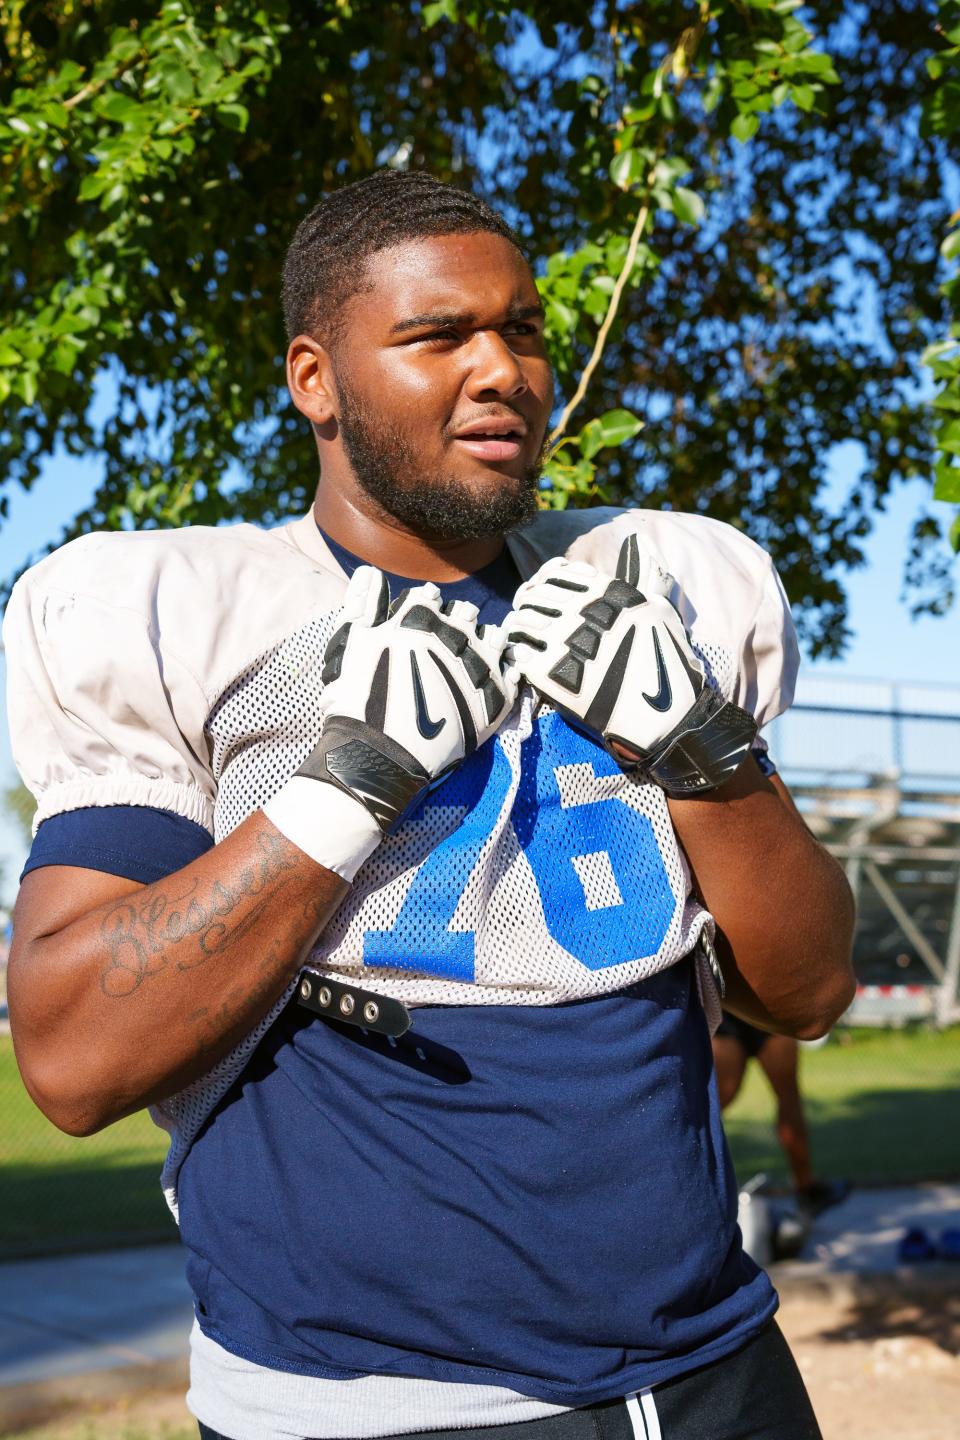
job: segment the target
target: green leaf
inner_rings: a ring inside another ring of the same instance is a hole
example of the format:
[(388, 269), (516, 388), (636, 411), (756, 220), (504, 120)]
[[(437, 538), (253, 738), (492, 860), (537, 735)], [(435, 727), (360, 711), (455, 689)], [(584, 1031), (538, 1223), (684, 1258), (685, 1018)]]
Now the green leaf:
[(110, 187), (101, 200), (100, 205), (101, 210), (107, 210), (113, 207), (119, 206), (125, 200), (127, 193), (127, 186), (121, 182), (117, 182)]
[(8, 366), (20, 364), (22, 359), (21, 354), (8, 344), (0, 342), (0, 366)]
[(140, 112), (142, 107), (139, 101), (129, 95), (118, 92), (111, 92), (98, 98), (97, 110), (109, 119), (122, 123), (136, 112)]
[(924, 349), (921, 355), (921, 362), (925, 365), (931, 365), (947, 353), (955, 349), (955, 342), (948, 339), (935, 342)]
[(732, 122), (730, 133), (733, 138), (742, 143), (749, 141), (756, 133), (759, 127), (759, 118), (753, 114), (739, 114)]
[(70, 115), (66, 107), (56, 101), (46, 101), (42, 107), (42, 113), (45, 120), (52, 126), (58, 128), (65, 128), (69, 123)]
[(194, 98), (194, 86), (193, 77), (185, 66), (167, 61), (158, 67), (158, 72), (165, 91), (173, 100), (188, 100)]
[(610, 165), (609, 170), (610, 177), (620, 189), (626, 191), (643, 179), (645, 167), (643, 156), (636, 150), (625, 150), (616, 155)]
[(51, 359), (51, 363), (54, 370), (61, 374), (68, 375), (72, 372), (77, 359), (78, 350), (83, 345), (71, 340), (62, 340), (54, 348)]
[(609, 297), (594, 287), (590, 287), (583, 300), (582, 307), (585, 313), (597, 320), (601, 320), (609, 307)]
[(798, 53), (806, 48), (811, 38), (810, 33), (798, 21), (788, 20), (784, 26), (784, 48), (791, 53)]
[(603, 428), (605, 444), (612, 446), (617, 446), (632, 438), (643, 429), (643, 421), (624, 408), (618, 408), (607, 412), (599, 418)]
[(435, 3), (424, 4), (421, 13), (423, 28), (428, 30), (438, 23), (440, 19), (445, 18), (454, 23), (457, 19), (457, 9), (456, 0), (435, 0)]
[(936, 444), (941, 451), (951, 454), (960, 454), (960, 418), (949, 420), (938, 429), (936, 436)]
[(958, 513), (951, 526), (948, 537), (950, 545), (955, 553), (960, 553), (960, 513)]
[(246, 130), (249, 119), (249, 111), (244, 105), (238, 102), (218, 106), (216, 112), (218, 118), (229, 128), (242, 133)]
[(684, 187), (676, 187), (673, 192), (673, 210), (678, 219), (690, 224), (698, 224), (705, 214), (705, 204), (701, 197), (695, 192)]
[(663, 181), (675, 180), (689, 173), (692, 167), (689, 161), (682, 155), (674, 155), (661, 160), (656, 164), (655, 171), (657, 179)]
[(643, 422), (626, 409), (614, 409), (587, 423), (582, 430), (580, 437), (581, 451), (586, 459), (590, 459), (601, 449), (607, 447), (616, 447), (635, 436), (643, 427)]
[(952, 465), (949, 461), (941, 461), (935, 467), (935, 474), (934, 499), (940, 501), (960, 503), (960, 467)]
[(586, 459), (590, 459), (603, 447), (604, 443), (602, 432), (602, 426), (597, 418), (587, 423), (583, 428), (578, 438), (582, 453)]
[(32, 406), (35, 402), (38, 390), (37, 373), (32, 370), (22, 370), (18, 377), (18, 388), (26, 406)]
[(111, 34), (110, 47), (110, 58), (115, 62), (122, 63), (134, 57), (141, 48), (141, 39), (135, 34), (121, 27), (116, 27)]
[(813, 109), (816, 98), (816, 93), (813, 87), (808, 85), (791, 86), (791, 97), (796, 105), (804, 112), (809, 112)]
[(98, 169), (88, 174), (82, 179), (78, 191), (78, 195), (81, 200), (96, 198), (106, 187), (109, 182), (109, 176), (103, 171)]
[(546, 306), (553, 328), (560, 333), (568, 332), (572, 335), (576, 331), (578, 320), (577, 311), (555, 298), (547, 297)]
[(947, 260), (952, 259), (960, 254), (960, 228), (950, 231), (940, 245), (940, 254)]
[(724, 91), (723, 83), (717, 75), (712, 75), (708, 81), (702, 96), (702, 103), (705, 113), (709, 114), (715, 109), (722, 99)]
[(822, 53), (809, 53), (803, 56), (804, 66), (807, 73), (816, 74), (818, 78), (830, 83), (838, 83), (839, 79), (830, 56)]

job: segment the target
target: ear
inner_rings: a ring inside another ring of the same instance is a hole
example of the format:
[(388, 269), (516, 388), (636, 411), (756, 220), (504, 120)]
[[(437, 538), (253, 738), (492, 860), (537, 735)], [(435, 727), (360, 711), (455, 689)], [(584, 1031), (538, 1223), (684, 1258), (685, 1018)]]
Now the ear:
[(337, 415), (337, 397), (333, 366), (329, 353), (319, 341), (307, 335), (299, 335), (292, 340), (288, 348), (286, 363), (287, 384), (295, 406), (315, 426), (324, 426)]

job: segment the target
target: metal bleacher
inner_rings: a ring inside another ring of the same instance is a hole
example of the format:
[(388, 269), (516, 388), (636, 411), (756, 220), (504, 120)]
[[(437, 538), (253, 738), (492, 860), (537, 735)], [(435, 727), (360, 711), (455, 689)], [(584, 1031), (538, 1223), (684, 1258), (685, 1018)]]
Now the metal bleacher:
[(812, 831), (844, 865), (859, 906), (854, 959), (860, 984), (856, 998), (845, 1018), (848, 1023), (897, 1025), (920, 1019), (942, 1026), (960, 1021), (960, 687), (847, 679), (813, 671), (802, 678), (795, 705), (765, 731), (770, 751)]

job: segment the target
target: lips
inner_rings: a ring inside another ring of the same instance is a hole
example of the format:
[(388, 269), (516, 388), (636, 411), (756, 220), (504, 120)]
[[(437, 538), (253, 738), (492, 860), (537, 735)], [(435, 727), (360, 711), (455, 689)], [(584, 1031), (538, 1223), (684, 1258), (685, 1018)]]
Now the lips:
[(473, 457), (489, 462), (500, 462), (515, 459), (521, 452), (526, 435), (526, 425), (514, 417), (506, 418), (488, 417), (463, 427), (454, 436), (454, 442)]
[(520, 453), (522, 446), (522, 439), (501, 435), (496, 436), (479, 434), (472, 434), (468, 436), (455, 436), (455, 443), (468, 453), (482, 460), (493, 461), (502, 461), (516, 458)]

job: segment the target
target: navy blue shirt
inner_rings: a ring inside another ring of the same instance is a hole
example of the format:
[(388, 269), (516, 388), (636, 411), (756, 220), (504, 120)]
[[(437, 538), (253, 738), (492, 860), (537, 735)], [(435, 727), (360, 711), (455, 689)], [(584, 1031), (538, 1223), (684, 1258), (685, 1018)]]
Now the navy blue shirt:
[[(770, 1319), (777, 1301), (767, 1278), (742, 1251), (736, 1219), (736, 1188), (720, 1119), (707, 1029), (689, 959), (624, 991), (560, 1006), (426, 1006), (415, 1009), (412, 1031), (395, 1042), (323, 1021), (292, 1003), (272, 1026), (244, 1071), (204, 1124), (179, 1172), (180, 1219), (201, 1328), (230, 1352), (280, 1370), (336, 1379), (372, 1372), (497, 1384), (555, 1403), (579, 1405), (640, 1389), (736, 1351)], [(187, 863), (211, 844), (200, 826), (141, 806), (60, 815), (41, 826), (28, 864), (80, 864), (147, 881)], [(510, 607), (519, 577), (507, 552), (475, 576), (440, 587), (444, 599), (472, 600), (483, 623), (499, 623)], [(364, 562), (328, 541), (347, 573)], [(421, 582), (391, 575), (392, 592)]]

